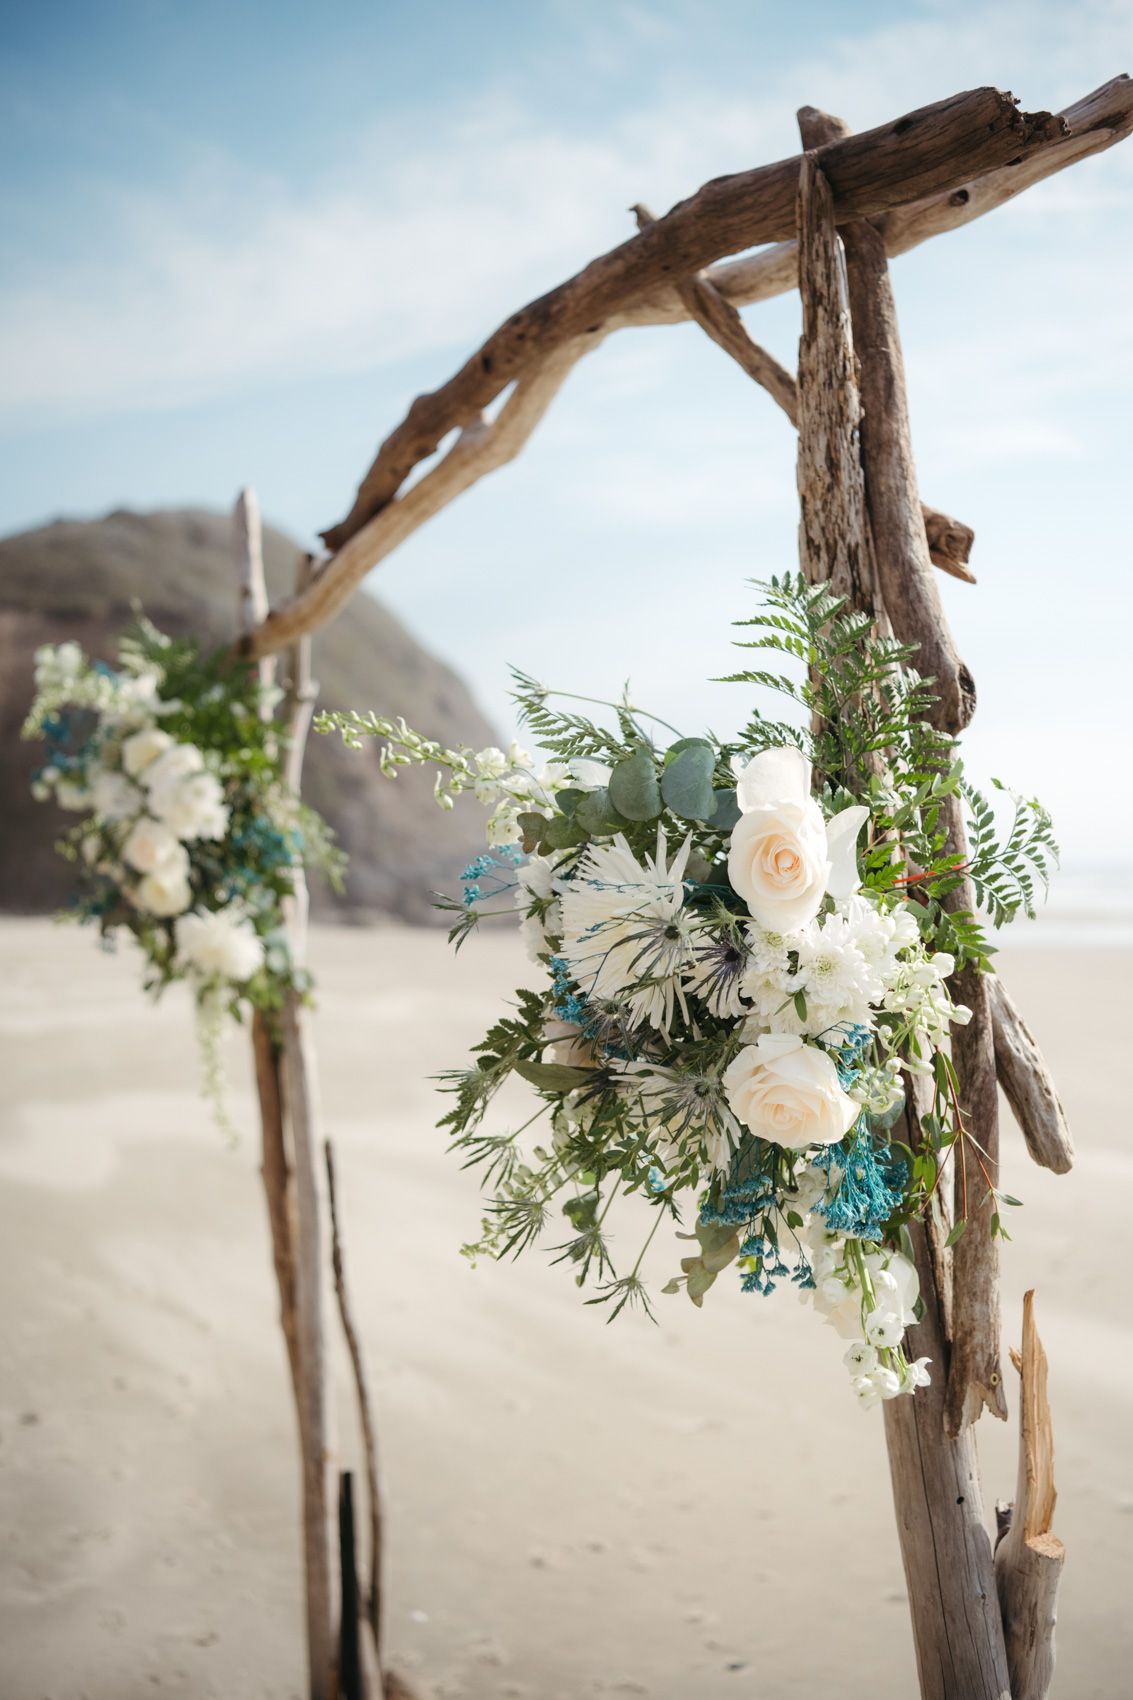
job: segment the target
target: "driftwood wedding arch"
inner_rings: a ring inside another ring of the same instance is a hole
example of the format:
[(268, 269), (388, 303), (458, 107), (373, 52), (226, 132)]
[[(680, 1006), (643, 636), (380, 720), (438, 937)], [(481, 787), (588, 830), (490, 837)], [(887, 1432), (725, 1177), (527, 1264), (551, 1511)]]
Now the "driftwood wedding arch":
[[(802, 155), (710, 182), (661, 219), (636, 206), (638, 233), (505, 321), (445, 385), (418, 398), (382, 444), (345, 519), (323, 534), (330, 553), (310, 568), (291, 599), (268, 613), (245, 503), (240, 558), (245, 591), (240, 652), (265, 664), (280, 650), (292, 650), (293, 777), (297, 780), (311, 684), (302, 644), (311, 630), (335, 615), (372, 568), (460, 493), (519, 454), (574, 365), (620, 327), (694, 321), (776, 401), (799, 432), (800, 560), (809, 579), (827, 580), (920, 651), (919, 668), (936, 679), (938, 726), (957, 734), (972, 720), (977, 692), (945, 622), (933, 566), (970, 582), (971, 529), (919, 500), (889, 259), (1001, 205), (1035, 183), (1124, 139), (1133, 127), (1133, 84), (1122, 75), (1059, 114), (1021, 112), (1012, 96), (990, 88), (971, 90), (854, 137), (844, 123), (808, 107), (799, 111)], [(938, 1366), (931, 1389), (885, 1404), (886, 1435), (923, 1700), (1042, 1700), (1053, 1671), (1055, 1605), (1064, 1552), (1050, 1525), (1055, 1501), (1045, 1361), (1028, 1295), (1022, 1328), (1019, 1475), (1014, 1508), (1001, 1507), (996, 1547), (986, 1525), (973, 1426), (985, 1408), (1006, 1418), (997, 1261), (989, 1197), (952, 1249), (932, 1225), (921, 1229), (915, 1246), (926, 1311), (911, 1348)], [(391, 1692), (377, 1642), (380, 1561), (372, 1423), (325, 1185), (320, 1189), (314, 1059), (300, 1008), (290, 1005), (276, 1040), (259, 1024), (254, 1033), (264, 1135), (264, 1177), (304, 1465), (310, 1695)], [(954, 1035), (954, 1059), (964, 1107), (995, 1180), (998, 1162), (998, 1081), (1037, 1163), (1062, 1174), (1074, 1153), (1058, 1097), (1039, 1051), (1000, 979), (961, 971), (955, 991), (975, 1017)], [(362, 1616), (376, 1631), (359, 1655), (352, 1544), (343, 1542), (347, 1580), (338, 1590), (326, 1332), (330, 1249), (362, 1407), (372, 1492), (371, 1587)], [(737, 308), (799, 287), (804, 320), (797, 379), (752, 340)], [(965, 847), (959, 811), (950, 821), (954, 848)], [(903, 1137), (919, 1142), (915, 1107)], [(961, 889), (951, 901), (970, 908), (973, 894)]]

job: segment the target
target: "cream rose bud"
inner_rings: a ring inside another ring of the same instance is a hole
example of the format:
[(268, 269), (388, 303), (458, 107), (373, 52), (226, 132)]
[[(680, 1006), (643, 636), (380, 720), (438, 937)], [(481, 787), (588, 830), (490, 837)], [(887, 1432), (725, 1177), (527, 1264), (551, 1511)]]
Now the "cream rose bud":
[(159, 757), (172, 746), (173, 740), (170, 735), (153, 726), (134, 733), (122, 743), (122, 762), (126, 773), (135, 778), (142, 774)]
[(146, 875), (139, 883), (134, 895), (139, 908), (161, 918), (182, 915), (192, 902), (192, 893), (186, 874), (176, 862), (171, 862)]
[(122, 853), (125, 862), (140, 873), (151, 873), (162, 867), (187, 871), (188, 859), (183, 847), (167, 825), (144, 815), (136, 822), (123, 844)]
[(201, 749), (189, 744), (175, 744), (171, 740), (167, 746), (145, 769), (144, 782), (147, 787), (167, 786), (202, 770), (204, 763)]
[(728, 862), (730, 882), (761, 926), (773, 932), (790, 932), (804, 926), (816, 916), (827, 893), (837, 898), (849, 897), (859, 884), (855, 848), (857, 835), (868, 816), (868, 809), (856, 804), (826, 822), (811, 792), (811, 766), (801, 752), (791, 746), (763, 751), (746, 764), (737, 776), (737, 799), (742, 814), (731, 833)]
[(793, 1035), (764, 1034), (752, 1045), (745, 1046), (725, 1071), (723, 1083), (730, 1107), (742, 1123), (757, 1137), (788, 1148), (800, 1149), (814, 1144), (827, 1145), (841, 1141), (860, 1115), (860, 1108), (840, 1086), (835, 1064), (827, 1053)]

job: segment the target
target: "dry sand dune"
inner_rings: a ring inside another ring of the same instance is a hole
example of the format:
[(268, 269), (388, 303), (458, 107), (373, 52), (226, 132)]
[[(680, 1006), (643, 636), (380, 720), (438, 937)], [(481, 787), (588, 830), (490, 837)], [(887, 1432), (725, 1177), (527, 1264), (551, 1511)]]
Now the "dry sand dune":
[[(327, 1124), (337, 1140), (352, 1282), (378, 1395), (390, 1504), (390, 1641), (400, 1666), (452, 1700), (650, 1695), (659, 1700), (773, 1700), (820, 1693), (852, 1700), (907, 1700), (914, 1690), (902, 1577), (891, 1519), (880, 1415), (851, 1407), (837, 1339), (787, 1293), (761, 1301), (721, 1281), (699, 1315), (682, 1299), (660, 1299), (660, 1327), (627, 1317), (610, 1327), (537, 1252), (517, 1266), (468, 1268), (455, 1250), (479, 1222), (474, 1182), (444, 1152), (428, 1075), (458, 1060), (522, 965), (512, 937), (474, 939), (455, 961), (438, 935), (391, 930), (317, 933), (318, 1033)], [(229, 1151), (196, 1096), (196, 1061), (184, 995), (149, 1010), (127, 957), (107, 958), (78, 931), (10, 920), (0, 927), (5, 1120), (0, 1143), (3, 1338), (0, 1417), (0, 1693), (4, 1700), (131, 1700), (157, 1693), (192, 1700), (298, 1696), (301, 1664), (296, 1469), (242, 1046), (231, 1047), (234, 1107), (247, 1136)], [(1064, 1700), (1113, 1700), (1130, 1692), (1133, 1346), (1123, 1257), (1133, 1168), (1127, 1100), (1095, 1016), (1118, 1008), (1129, 966), (1123, 953), (1079, 947), (1006, 952), (1004, 969), (1058, 1072), (1080, 1147), (1077, 1171), (1061, 1181), (1033, 1168), (1010, 1130), (1006, 1184), (1026, 1200), (1006, 1262), (1007, 1311), (1013, 1327), (1024, 1286), (1035, 1285), (1050, 1356), (1061, 1496), (1056, 1525), (1068, 1544), (1056, 1693)], [(1014, 1486), (1013, 1435), (981, 1424), (989, 1497)], [(343, 1454), (357, 1460), (348, 1386), (342, 1385)], [(660, 1286), (675, 1257), (658, 1239), (653, 1272)]]

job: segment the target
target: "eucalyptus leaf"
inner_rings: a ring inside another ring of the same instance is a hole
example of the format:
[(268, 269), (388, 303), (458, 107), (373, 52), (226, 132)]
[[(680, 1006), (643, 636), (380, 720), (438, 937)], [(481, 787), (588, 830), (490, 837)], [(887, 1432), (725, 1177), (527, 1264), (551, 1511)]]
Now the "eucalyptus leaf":
[(639, 747), (632, 755), (617, 763), (612, 771), (609, 783), (609, 797), (614, 807), (630, 821), (642, 822), (656, 819), (662, 811), (662, 799), (653, 756), (646, 747)]
[(551, 849), (565, 849), (579, 845), (586, 841), (587, 835), (585, 827), (576, 820), (562, 815), (556, 815), (546, 824), (542, 839), (543, 845)]
[(593, 1080), (593, 1070), (559, 1064), (537, 1062), (532, 1060), (521, 1060), (514, 1063), (514, 1071), (537, 1088), (556, 1093), (567, 1093)]
[(522, 834), (522, 848), (526, 854), (531, 854), (537, 850), (542, 840), (548, 823), (544, 815), (531, 811), (519, 813), (516, 819)]
[(661, 796), (666, 806), (683, 820), (708, 821), (716, 810), (716, 795), (712, 784), (715, 767), (715, 751), (706, 742), (689, 740), (665, 768), (661, 780)]
[(698, 737), (688, 737), (677, 740), (664, 752), (663, 763), (667, 767), (684, 751), (695, 748), (701, 748), (712, 752), (715, 761), (715, 753), (713, 747), (708, 740)]
[(611, 835), (631, 823), (615, 809), (611, 801), (608, 786), (602, 786), (594, 790), (587, 791), (575, 806), (573, 820), (591, 836)]
[(741, 814), (735, 789), (734, 787), (716, 789), (715, 795), (715, 808), (711, 820), (713, 827), (729, 833), (740, 819)]

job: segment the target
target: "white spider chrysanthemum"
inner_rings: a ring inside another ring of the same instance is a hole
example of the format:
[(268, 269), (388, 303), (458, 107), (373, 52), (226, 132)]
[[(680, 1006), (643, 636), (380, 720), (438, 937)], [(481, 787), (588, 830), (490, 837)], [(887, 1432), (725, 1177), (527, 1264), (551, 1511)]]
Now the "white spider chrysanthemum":
[(626, 1007), (634, 1023), (645, 1022), (663, 1032), (671, 1026), (675, 1004), (684, 1010), (683, 976), (692, 961), (692, 932), (684, 913), (684, 874), (691, 844), (688, 838), (669, 865), (665, 832), (659, 828), (656, 854), (639, 861), (622, 835), (589, 848), (571, 877), (555, 881), (562, 909), (562, 954), (584, 997), (619, 1002)]

